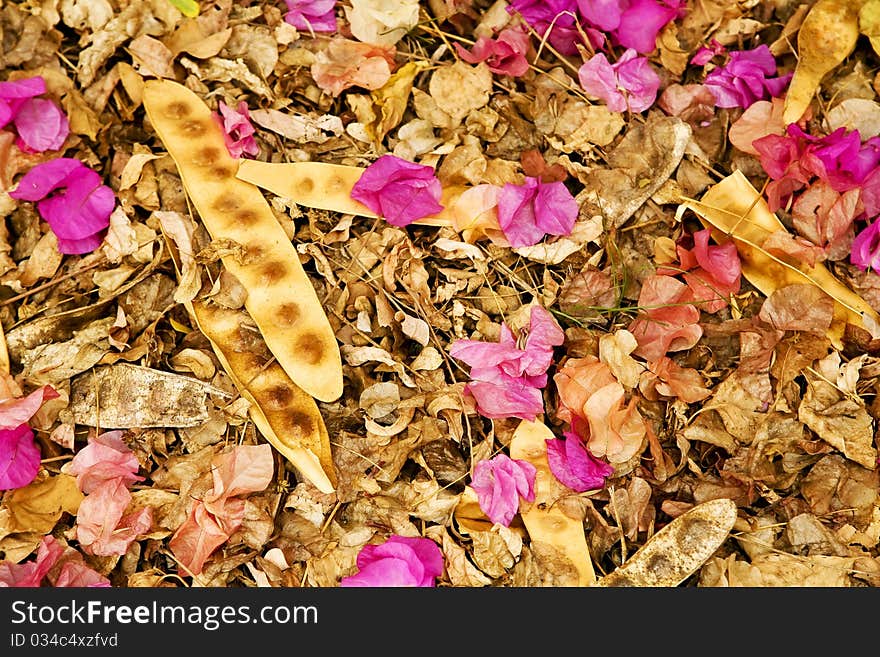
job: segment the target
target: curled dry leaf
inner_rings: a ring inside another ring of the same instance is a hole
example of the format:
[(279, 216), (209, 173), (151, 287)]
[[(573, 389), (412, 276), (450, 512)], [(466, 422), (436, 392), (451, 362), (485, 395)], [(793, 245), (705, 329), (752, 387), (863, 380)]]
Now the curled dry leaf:
[(854, 50), (859, 34), (859, 0), (819, 0), (810, 10), (798, 32), (798, 62), (786, 96), (783, 120), (786, 125), (797, 122), (804, 114), (824, 77), (841, 63)]
[(185, 188), (212, 238), (231, 240), (245, 246), (247, 255), (243, 263), (230, 255), (223, 257), (223, 264), (248, 290), (246, 306), (279, 364), (298, 386), (321, 401), (332, 401), (341, 397), (343, 386), (341, 358), (333, 330), (312, 284), (302, 267), (296, 250), (258, 188), (235, 178), (238, 163), (227, 151), (221, 127), (208, 107), (196, 94), (176, 82), (165, 80), (152, 80), (145, 84), (144, 105), (153, 127), (175, 161)]

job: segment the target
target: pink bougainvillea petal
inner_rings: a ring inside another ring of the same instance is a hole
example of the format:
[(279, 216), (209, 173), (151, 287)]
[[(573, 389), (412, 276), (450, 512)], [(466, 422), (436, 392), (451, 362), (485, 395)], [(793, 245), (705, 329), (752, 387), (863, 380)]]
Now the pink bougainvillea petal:
[(0, 490), (6, 490), (18, 488), (28, 485), (34, 480), (39, 470), (41, 457), (39, 447), (35, 444), (33, 431), (26, 423), (14, 428), (0, 430)]
[(43, 579), (54, 566), (64, 552), (64, 548), (54, 537), (50, 535), (42, 537), (34, 560), (22, 563), (14, 563), (7, 561), (0, 562), (0, 586), (23, 588), (35, 588), (40, 586)]
[(604, 53), (597, 53), (583, 64), (578, 71), (578, 76), (581, 86), (588, 94), (604, 101), (609, 110), (617, 112), (631, 111), (641, 112), (649, 108), (655, 103), (660, 84), (660, 78), (645, 57), (638, 56), (636, 50), (629, 48), (621, 56), (616, 63), (610, 65)]
[(776, 62), (769, 48), (765, 43), (752, 50), (730, 52), (729, 60), (726, 65), (713, 69), (707, 76), (704, 83), (714, 95), (718, 107), (727, 108), (738, 107), (747, 108), (756, 102), (781, 95), (792, 77), (792, 73), (774, 78), (777, 68)]
[(255, 129), (251, 123), (246, 102), (240, 101), (237, 110), (229, 107), (222, 100), (218, 104), (227, 149), (232, 157), (239, 158), (247, 156), (252, 158), (260, 154), (260, 148), (254, 137)]
[(127, 486), (145, 479), (137, 474), (140, 466), (136, 456), (122, 439), (123, 432), (115, 429), (90, 438), (86, 446), (79, 450), (65, 469), (67, 473), (76, 477), (79, 490), (88, 495), (107, 481), (120, 481)]
[(606, 478), (612, 474), (614, 469), (611, 465), (596, 458), (586, 449), (580, 437), (572, 432), (566, 432), (563, 439), (546, 439), (548, 462), (551, 471), (558, 480), (566, 486), (577, 492), (582, 492), (604, 488)]
[(100, 176), (78, 160), (71, 158), (57, 158), (33, 167), (23, 176), (18, 185), (9, 195), (17, 200), (36, 201), (39, 213), (58, 237), (58, 248), (61, 253), (84, 253), (93, 245), (98, 237), (104, 234), (109, 225), (109, 218), (115, 206), (116, 198), (111, 188), (102, 184)]
[(442, 191), (440, 182), (436, 177), (432, 167), (411, 162), (387, 153), (379, 158), (366, 168), (358, 181), (352, 188), (351, 197), (361, 203), (393, 225), (402, 227), (422, 218), (433, 215), (443, 210), (443, 206), (439, 203)]
[(70, 132), (68, 118), (60, 108), (51, 100), (35, 98), (24, 102), (13, 119), (19, 137), (17, 145), (25, 152), (40, 152), (60, 149)]
[(853, 241), (851, 249), (850, 262), (857, 267), (863, 270), (871, 269), (880, 275), (880, 221), (875, 221), (859, 232)]
[(626, 9), (620, 16), (619, 23), (614, 33), (616, 42), (625, 48), (630, 48), (639, 53), (647, 54), (655, 51), (657, 35), (664, 26), (676, 18), (680, 12), (682, 3), (677, 0), (662, 2), (658, 2), (654, 0), (630, 0)]
[(367, 544), (359, 552), (356, 563), (359, 572), (342, 578), (340, 582), (340, 587), (435, 587), (437, 577), (442, 575), (444, 567), (442, 552), (435, 542), (427, 538), (392, 535), (383, 543), (377, 545)]
[(535, 466), (526, 461), (513, 459), (504, 454), (499, 454), (492, 458), (478, 462), (475, 466), (471, 485), (477, 496), (479, 505), (491, 522), (508, 526), (519, 509), (520, 497), (529, 501), (534, 500), (534, 486), (536, 471)]
[(529, 35), (520, 29), (508, 28), (501, 31), (495, 40), (484, 36), (479, 38), (469, 51), (456, 42), (454, 46), (460, 57), (465, 61), (472, 64), (485, 62), (490, 71), (497, 74), (517, 77), (526, 73), (530, 67), (526, 56), (529, 46)]
[(37, 412), (44, 402), (59, 397), (59, 393), (50, 385), (44, 385), (26, 396), (7, 399), (0, 402), (0, 429), (14, 429), (27, 422)]
[(498, 197), (498, 222), (506, 238), (512, 247), (530, 246), (538, 243), (547, 234), (561, 236), (570, 234), (573, 229), (579, 210), (577, 202), (562, 182), (558, 181), (546, 183), (535, 177), (527, 176), (523, 184), (505, 184)]
[(336, 0), (285, 0), (288, 10), (284, 17), (285, 21), (302, 31), (308, 32), (325, 33), (336, 32), (338, 28), (335, 12)]

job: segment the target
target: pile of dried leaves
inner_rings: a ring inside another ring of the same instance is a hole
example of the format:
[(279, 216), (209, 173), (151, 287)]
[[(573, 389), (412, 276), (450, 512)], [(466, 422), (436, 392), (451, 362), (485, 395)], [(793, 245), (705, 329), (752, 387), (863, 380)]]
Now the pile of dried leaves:
[[(0, 585), (331, 587), (348, 584), (474, 587), (603, 585), (748, 586), (873, 586), (880, 582), (880, 505), (876, 432), (880, 409), (880, 260), (875, 222), (880, 207), (880, 119), (876, 69), (880, 1), (594, 0), (338, 0), (30, 0), (0, 3), (2, 83), (42, 78), (46, 89), (0, 91), (0, 212), (0, 311), (5, 349), (0, 369)], [(379, 213), (351, 199), (352, 183), (384, 155), (423, 166), (442, 188), (442, 211), (397, 218), (414, 200), (400, 193)], [(684, 519), (709, 508), (711, 530), (695, 553)], [(66, 169), (55, 178), (22, 179), (46, 164)], [(342, 164), (295, 175), (284, 163)], [(108, 187), (114, 198), (104, 213), (90, 203)], [(106, 223), (82, 227), (87, 211)]]

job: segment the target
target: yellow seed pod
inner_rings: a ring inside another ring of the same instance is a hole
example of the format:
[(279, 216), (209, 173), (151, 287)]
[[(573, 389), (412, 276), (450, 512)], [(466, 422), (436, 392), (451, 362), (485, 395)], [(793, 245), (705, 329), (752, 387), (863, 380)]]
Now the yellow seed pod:
[(252, 403), (248, 413), (262, 435), (311, 482), (325, 494), (335, 491), (336, 480), (328, 433), (319, 409), (314, 399), (295, 384), (277, 362), (272, 359), (261, 337), (249, 327), (246, 313), (199, 300), (194, 300), (188, 304), (201, 332), (209, 339), (216, 355), (242, 396)]
[(341, 357), (333, 330), (315, 290), (301, 264), (295, 249), (258, 188), (235, 177), (239, 163), (228, 154), (221, 126), (208, 106), (194, 93), (182, 85), (169, 80), (151, 80), (145, 83), (143, 102), (149, 120), (177, 167), (185, 189), (212, 239), (233, 241), (244, 246), (244, 257), (229, 255), (223, 258), (223, 266), (241, 282), (248, 294), (245, 306), (279, 364), (295, 383), (307, 393), (321, 401), (333, 401), (341, 396), (343, 389)]

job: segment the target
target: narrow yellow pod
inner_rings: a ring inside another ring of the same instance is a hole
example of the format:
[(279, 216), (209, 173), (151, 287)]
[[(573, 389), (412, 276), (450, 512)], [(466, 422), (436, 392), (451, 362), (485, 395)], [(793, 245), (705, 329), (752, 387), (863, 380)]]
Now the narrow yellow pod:
[(520, 513), (531, 541), (535, 543), (543, 543), (554, 548), (560, 556), (568, 561), (577, 572), (577, 586), (593, 586), (596, 582), (596, 576), (586, 540), (583, 522), (566, 515), (557, 502), (558, 496), (566, 490), (557, 480), (550, 469), (547, 454), (546, 440), (556, 437), (542, 421), (521, 421), (514, 433), (509, 448), (511, 458), (527, 461), (536, 467), (535, 498), (532, 502), (521, 501)]
[[(351, 198), (350, 193), (365, 169), (360, 167), (318, 162), (271, 163), (249, 160), (241, 160), (236, 177), (305, 207), (373, 218), (378, 216), (363, 204)], [(434, 215), (417, 220), (416, 224), (430, 226), (451, 226), (453, 219), (448, 210), (455, 199), (464, 189), (460, 187), (444, 187), (440, 202), (445, 209)]]
[(258, 188), (235, 177), (239, 163), (229, 155), (220, 124), (206, 104), (194, 93), (182, 85), (168, 80), (150, 80), (145, 84), (143, 103), (153, 127), (177, 166), (183, 185), (213, 240), (227, 239), (243, 245), (245, 253), (223, 257), (223, 265), (242, 283), (248, 294), (245, 307), (259, 328), (269, 349), (290, 378), (308, 394), (322, 401), (333, 401), (341, 396), (343, 389), (341, 357), (334, 333), (316, 292), (301, 264), (295, 249)]
[(241, 395), (251, 403), (250, 417), (266, 440), (322, 492), (329, 493), (335, 490), (335, 475), (328, 433), (319, 409), (314, 399), (294, 383), (276, 361), (270, 361), (270, 356), (261, 337), (257, 333), (249, 336), (245, 313), (194, 299), (189, 305), (199, 329), (211, 342), (215, 353)]

